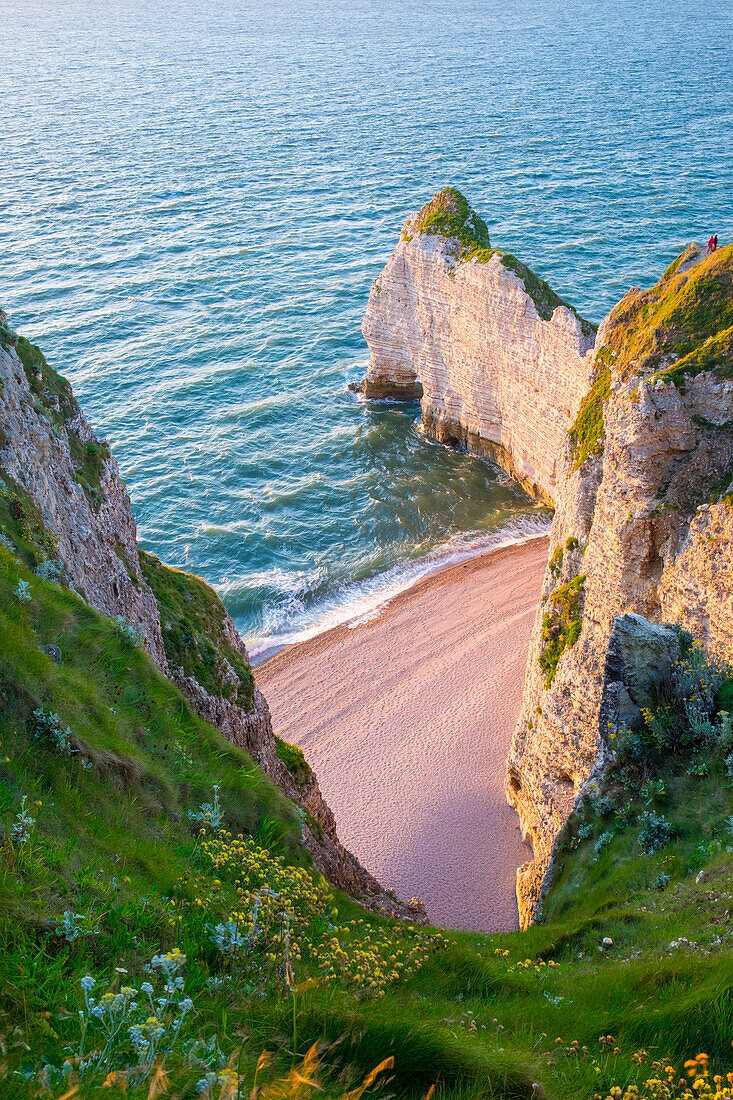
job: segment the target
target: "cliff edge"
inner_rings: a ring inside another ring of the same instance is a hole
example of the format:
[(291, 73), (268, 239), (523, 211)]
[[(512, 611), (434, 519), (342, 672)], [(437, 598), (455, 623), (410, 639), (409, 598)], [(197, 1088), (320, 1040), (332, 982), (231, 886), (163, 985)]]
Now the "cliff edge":
[(6, 315), (0, 311), (0, 518), (7, 518), (0, 535), (6, 547), (21, 553), (39, 577), (67, 586), (93, 607), (115, 620), (120, 630), (146, 650), (161, 671), (178, 686), (201, 718), (218, 728), (228, 740), (244, 748), (278, 787), (301, 807), (304, 845), (329, 881), (378, 911), (416, 921), (426, 919), (419, 901), (406, 906), (388, 893), (339, 842), (332, 812), (322, 798), (316, 777), (298, 751), (275, 738), (266, 701), (254, 683), (246, 648), (217, 594), (200, 578), (166, 567), (155, 556), (138, 551), (136, 526), (128, 494), (108, 444), (95, 435), (65, 379), (50, 367), (40, 349), (10, 329)]
[(487, 227), (460, 192), (448, 187), (405, 221), (400, 241), (380, 276), (373, 282), (362, 329), (371, 354), (367, 377), (361, 388), (368, 398), (421, 399), (424, 428), (439, 441), (462, 446), (503, 466), (532, 494), (552, 504), (556, 499), (557, 457), (589, 384), (596, 329), (514, 256), (491, 246)]
[(507, 797), (520, 816), (523, 835), (533, 849), (533, 858), (518, 871), (517, 888), (521, 924), (525, 927), (539, 911), (549, 879), (557, 836), (589, 779), (612, 757), (617, 730), (640, 719), (641, 708), (649, 704), (649, 680), (662, 679), (674, 660), (674, 639), (660, 624), (673, 623), (727, 659), (733, 650), (733, 245), (709, 256), (693, 243), (650, 290), (631, 289), (599, 329), (593, 361), (592, 384), (561, 447), (549, 561), (530, 646), (522, 706), (508, 760)]

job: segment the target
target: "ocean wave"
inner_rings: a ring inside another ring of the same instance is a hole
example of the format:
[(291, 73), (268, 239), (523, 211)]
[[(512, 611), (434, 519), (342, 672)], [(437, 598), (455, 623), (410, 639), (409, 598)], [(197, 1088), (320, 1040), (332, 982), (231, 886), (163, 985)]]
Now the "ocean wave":
[(492, 550), (520, 544), (549, 533), (551, 523), (547, 513), (517, 516), (498, 531), (488, 534), (464, 533), (437, 548), (420, 560), (394, 567), (386, 572), (359, 583), (346, 586), (326, 599), (318, 606), (307, 608), (303, 597), (310, 586), (294, 587), (286, 604), (266, 609), (261, 630), (246, 640), (253, 664), (258, 664), (286, 646), (307, 640), (337, 626), (357, 627), (378, 617), (390, 601), (425, 577)]

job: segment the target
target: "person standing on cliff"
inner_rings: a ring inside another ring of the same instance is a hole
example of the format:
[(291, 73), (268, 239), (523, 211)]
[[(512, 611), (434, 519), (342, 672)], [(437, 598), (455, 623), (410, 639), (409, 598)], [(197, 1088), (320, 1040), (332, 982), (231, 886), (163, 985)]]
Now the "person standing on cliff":
[(707, 243), (708, 254), (712, 254), (715, 249), (716, 243), (715, 239), (712, 234)]

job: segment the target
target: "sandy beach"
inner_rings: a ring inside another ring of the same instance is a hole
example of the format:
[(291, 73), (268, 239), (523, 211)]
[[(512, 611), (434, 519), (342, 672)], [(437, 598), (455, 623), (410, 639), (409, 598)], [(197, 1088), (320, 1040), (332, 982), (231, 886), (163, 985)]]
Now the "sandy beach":
[(427, 577), (391, 601), (377, 618), (355, 627), (341, 626), (281, 651), (254, 671), (269, 702), (276, 734), (303, 747), (336, 818), (341, 839), (376, 877), (403, 897), (421, 896), (433, 922), (451, 927), (492, 931), (516, 929), (515, 870), (530, 854), (521, 841), (517, 818), (506, 804), (503, 789), (505, 760), (520, 702), (528, 643), (547, 557), (546, 537), (490, 552)]

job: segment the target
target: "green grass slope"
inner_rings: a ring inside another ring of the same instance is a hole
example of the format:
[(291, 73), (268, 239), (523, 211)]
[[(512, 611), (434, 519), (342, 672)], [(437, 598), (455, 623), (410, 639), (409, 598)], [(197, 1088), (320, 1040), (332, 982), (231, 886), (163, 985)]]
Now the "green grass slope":
[[(59, 584), (36, 576), (13, 515), (6, 511), (0, 565), (0, 1063), (3, 1097), (126, 1096), (230, 1097), (254, 1095), (344, 1096), (386, 1059), (393, 1059), (368, 1088), (369, 1094), (416, 1098), (434, 1096), (590, 1098), (664, 1072), (660, 1060), (671, 1058), (678, 1078), (684, 1057), (702, 1052), (727, 1069), (733, 1032), (733, 887), (733, 730), (725, 713), (708, 720), (692, 705), (701, 692), (718, 692), (716, 707), (733, 709), (733, 687), (703, 661), (684, 671), (687, 694), (666, 697), (625, 745), (615, 771), (568, 826), (542, 922), (525, 933), (489, 936), (405, 928), (376, 918), (327, 888), (300, 847), (300, 816), (245, 755), (193, 715), (184, 699), (123, 630)], [(320, 1040), (319, 1066), (305, 1052)], [(43, 651), (44, 644), (59, 647), (61, 661)]]

